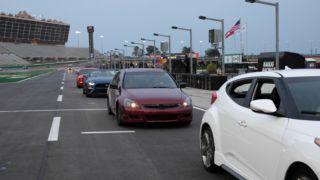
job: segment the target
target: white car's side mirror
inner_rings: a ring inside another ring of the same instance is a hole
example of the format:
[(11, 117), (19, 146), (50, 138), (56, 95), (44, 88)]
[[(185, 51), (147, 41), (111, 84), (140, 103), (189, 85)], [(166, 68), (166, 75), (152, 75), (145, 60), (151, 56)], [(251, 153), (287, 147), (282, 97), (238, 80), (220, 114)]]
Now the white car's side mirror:
[(278, 110), (277, 109), (273, 101), (269, 99), (260, 99), (258, 100), (254, 100), (250, 102), (250, 108), (254, 111), (268, 113), (274, 113)]

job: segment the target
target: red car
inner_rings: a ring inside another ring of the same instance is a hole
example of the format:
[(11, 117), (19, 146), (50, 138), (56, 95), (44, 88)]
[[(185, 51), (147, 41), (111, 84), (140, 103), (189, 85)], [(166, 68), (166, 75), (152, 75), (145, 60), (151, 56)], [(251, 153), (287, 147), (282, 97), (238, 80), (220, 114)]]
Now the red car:
[(90, 73), (90, 72), (98, 70), (97, 68), (82, 68), (84, 69), (80, 69), (77, 73), (76, 84), (78, 88), (82, 88), (85, 80), (84, 81), (84, 76)]
[(109, 87), (107, 99), (108, 109), (109, 114), (115, 114), (119, 125), (130, 123), (155, 122), (179, 122), (189, 124), (192, 120), (192, 105), (191, 98), (186, 95), (180, 88), (186, 87), (185, 83), (179, 85), (179, 87), (171, 76), (165, 71), (161, 69), (123, 69), (116, 74), (110, 84)]

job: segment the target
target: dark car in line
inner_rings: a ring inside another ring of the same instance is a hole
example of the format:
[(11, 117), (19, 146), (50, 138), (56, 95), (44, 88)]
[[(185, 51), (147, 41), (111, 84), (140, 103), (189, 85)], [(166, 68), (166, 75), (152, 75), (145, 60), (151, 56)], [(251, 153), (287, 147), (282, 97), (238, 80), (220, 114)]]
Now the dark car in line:
[(80, 69), (77, 73), (76, 82), (76, 84), (78, 88), (82, 88), (85, 81), (86, 76), (91, 72), (93, 71), (97, 71), (100, 69), (94, 68), (84, 68)]
[(119, 125), (122, 125), (130, 123), (144, 123), (167, 122), (178, 122), (188, 124), (192, 122), (192, 100), (180, 89), (186, 87), (185, 83), (181, 84), (178, 86), (174, 79), (165, 71), (161, 69), (148, 69), (138, 68), (136, 69), (124, 69), (118, 72), (113, 79), (109, 87), (107, 99), (108, 109), (109, 114), (113, 114), (115, 115)]
[(86, 76), (87, 77), (83, 86), (83, 95), (84, 93), (87, 97), (91, 97), (93, 95), (107, 95), (108, 88), (111, 81), (116, 73), (115, 71), (111, 70), (102, 70), (98, 71), (93, 71)]

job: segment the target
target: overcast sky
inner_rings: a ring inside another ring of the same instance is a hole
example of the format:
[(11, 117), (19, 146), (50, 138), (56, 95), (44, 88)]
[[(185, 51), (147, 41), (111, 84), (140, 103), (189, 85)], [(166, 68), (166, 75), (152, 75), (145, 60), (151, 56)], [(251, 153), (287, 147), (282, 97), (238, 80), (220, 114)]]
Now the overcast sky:
[[(246, 25), (246, 31), (242, 35), (243, 48), (245, 53), (259, 53), (263, 51), (274, 51), (275, 47), (275, 7), (258, 4), (245, 3), (245, 0), (163, 0), (159, 1), (151, 0), (92, 0), (88, 1), (66, 0), (1, 0), (0, 5), (0, 11), (2, 12), (15, 14), (22, 10), (26, 10), (30, 14), (39, 17), (62, 20), (71, 25), (70, 29), (69, 40), (66, 46), (77, 46), (77, 36), (74, 31), (78, 30), (82, 32), (79, 38), (81, 47), (88, 47), (88, 35), (86, 31), (86, 26), (91, 25), (95, 26), (95, 49), (105, 51), (116, 48), (124, 48), (125, 41), (133, 41), (140, 42), (140, 38), (157, 39), (157, 44), (168, 39), (154, 36), (152, 33), (167, 34), (172, 36), (172, 44), (173, 52), (181, 51), (182, 46), (189, 46), (189, 36), (188, 32), (176, 30), (172, 30), (171, 26), (175, 26), (193, 29), (193, 49), (198, 52), (206, 49), (211, 46), (208, 42), (208, 30), (214, 28), (218, 29), (222, 26), (218, 23), (210, 21), (202, 21), (198, 19), (199, 15), (220, 19), (225, 18), (225, 31), (228, 31), (240, 18), (242, 26)], [(320, 54), (320, 0), (279, 0), (280, 6), (280, 50), (287, 50), (302, 53), (310, 53), (312, 46), (313, 54), (316, 50)], [(240, 53), (240, 35), (235, 35), (226, 39), (226, 53)], [(267, 0), (265, 1), (276, 2), (273, 0)], [(101, 34), (105, 38), (99, 38)], [(147, 42), (146, 45), (151, 44)]]

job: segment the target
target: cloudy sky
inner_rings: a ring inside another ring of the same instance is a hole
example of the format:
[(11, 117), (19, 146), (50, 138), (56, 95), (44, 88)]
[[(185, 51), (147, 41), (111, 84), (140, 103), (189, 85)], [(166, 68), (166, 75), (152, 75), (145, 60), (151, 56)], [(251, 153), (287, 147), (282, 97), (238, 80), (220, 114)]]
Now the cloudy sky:
[[(22, 10), (26, 10), (29, 14), (39, 17), (62, 20), (71, 25), (69, 39), (67, 46), (77, 46), (77, 36), (74, 31), (78, 30), (82, 32), (79, 38), (81, 47), (88, 47), (88, 39), (86, 29), (87, 24), (95, 26), (95, 49), (106, 51), (115, 48), (124, 48), (125, 41), (133, 41), (140, 42), (141, 37), (149, 39), (156, 39), (157, 44), (166, 40), (166, 38), (154, 37), (152, 33), (167, 34), (172, 36), (172, 44), (173, 52), (181, 51), (183, 46), (189, 46), (189, 36), (188, 32), (172, 30), (170, 26), (175, 26), (193, 29), (193, 46), (195, 51), (202, 52), (210, 46), (208, 42), (208, 30), (214, 28), (218, 29), (221, 25), (218, 23), (210, 21), (202, 21), (198, 19), (199, 15), (220, 19), (225, 18), (225, 31), (229, 30), (240, 18), (242, 26), (246, 26), (246, 31), (242, 33), (242, 38), (239, 34), (229, 37), (226, 41), (226, 53), (240, 53), (240, 39), (242, 39), (242, 44), (245, 53), (259, 53), (263, 51), (274, 51), (275, 43), (275, 7), (258, 4), (245, 3), (245, 0), (163, 0), (159, 1), (151, 0), (89, 0), (91, 1), (78, 0), (0, 0), (0, 11), (2, 12), (15, 14)], [(320, 52), (320, 13), (319, 9), (320, 5), (320, 0), (279, 0), (280, 6), (280, 50), (287, 50), (302, 53)], [(264, 1), (275, 2), (274, 0), (266, 0)], [(105, 38), (100, 38), (101, 34)]]

